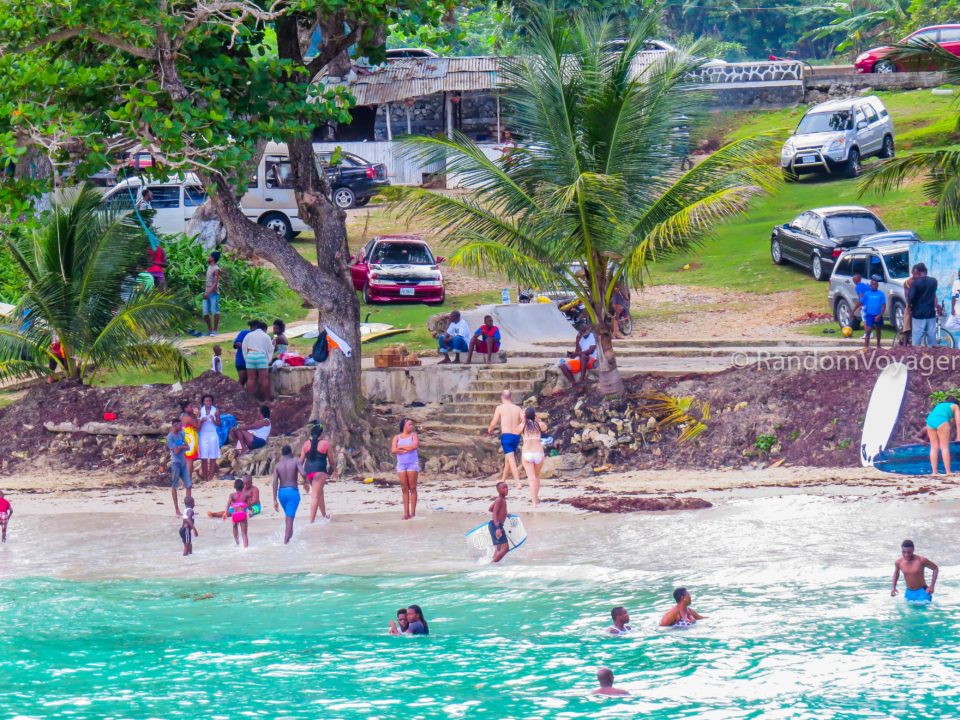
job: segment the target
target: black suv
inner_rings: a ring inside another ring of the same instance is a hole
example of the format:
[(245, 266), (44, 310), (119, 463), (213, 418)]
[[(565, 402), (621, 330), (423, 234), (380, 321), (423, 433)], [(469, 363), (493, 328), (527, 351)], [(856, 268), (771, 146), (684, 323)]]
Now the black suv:
[(382, 164), (373, 164), (349, 152), (318, 152), (317, 157), (325, 170), (332, 190), (332, 200), (341, 210), (364, 206), (384, 187), (390, 185), (387, 175), (387, 167)]

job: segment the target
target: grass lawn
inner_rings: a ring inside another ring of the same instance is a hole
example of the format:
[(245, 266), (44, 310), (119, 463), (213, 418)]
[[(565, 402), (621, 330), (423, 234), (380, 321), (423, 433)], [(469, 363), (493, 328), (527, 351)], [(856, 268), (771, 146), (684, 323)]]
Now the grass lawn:
[[(740, 290), (765, 294), (785, 290), (802, 290), (808, 306), (797, 309), (824, 311), (827, 284), (814, 282), (808, 272), (792, 266), (775, 266), (769, 256), (769, 239), (772, 227), (789, 221), (805, 210), (821, 206), (846, 204), (863, 205), (876, 212), (890, 229), (913, 229), (927, 239), (937, 239), (933, 229), (934, 208), (923, 206), (920, 184), (915, 182), (882, 197), (872, 194), (861, 196), (859, 181), (807, 176), (797, 183), (783, 184), (774, 195), (755, 199), (747, 213), (720, 226), (715, 233), (689, 252), (667, 257), (651, 265), (652, 284), (681, 284)], [(933, 96), (928, 89), (897, 93), (879, 93), (894, 118), (898, 149), (925, 149), (957, 143), (960, 137), (955, 128), (957, 112), (954, 96)], [(789, 109), (711, 114), (698, 135), (713, 145), (761, 132), (795, 127), (806, 107)], [(866, 169), (878, 161), (872, 158), (865, 162)]]

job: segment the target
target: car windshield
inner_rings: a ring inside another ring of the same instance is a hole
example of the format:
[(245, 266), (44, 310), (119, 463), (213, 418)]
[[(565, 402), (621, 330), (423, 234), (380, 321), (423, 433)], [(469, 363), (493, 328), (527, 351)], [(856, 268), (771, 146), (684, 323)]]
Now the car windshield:
[(406, 264), (417, 265), (431, 265), (435, 264), (432, 254), (427, 246), (414, 243), (382, 243), (376, 247), (371, 263), (375, 264), (388, 265), (402, 265)]
[(887, 268), (887, 275), (892, 279), (906, 279), (909, 275), (909, 255), (907, 249), (882, 255)]
[(852, 117), (850, 111), (839, 111), (835, 112), (809, 113), (803, 117), (798, 126), (796, 132), (797, 135), (827, 132), (835, 132), (845, 130), (852, 127)]
[(829, 237), (861, 236), (886, 231), (885, 227), (873, 215), (858, 214), (860, 215), (839, 215), (826, 218), (826, 225)]

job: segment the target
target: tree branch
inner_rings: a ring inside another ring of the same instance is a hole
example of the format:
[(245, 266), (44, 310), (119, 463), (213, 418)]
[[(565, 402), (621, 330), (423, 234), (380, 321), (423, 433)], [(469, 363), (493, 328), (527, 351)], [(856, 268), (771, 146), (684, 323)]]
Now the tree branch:
[(52, 33), (36, 41), (19, 48), (0, 48), (0, 55), (15, 54), (24, 54), (48, 45), (75, 38), (94, 40), (100, 43), (143, 59), (153, 60), (157, 57), (153, 50), (141, 48), (112, 36), (85, 28), (66, 28)]

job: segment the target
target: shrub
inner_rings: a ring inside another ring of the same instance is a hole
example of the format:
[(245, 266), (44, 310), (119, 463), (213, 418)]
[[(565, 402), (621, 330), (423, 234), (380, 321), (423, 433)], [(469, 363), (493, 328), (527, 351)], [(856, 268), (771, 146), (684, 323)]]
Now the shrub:
[(764, 453), (768, 453), (773, 448), (777, 441), (776, 435), (766, 434), (761, 434), (755, 438), (755, 445), (756, 449)]
[[(220, 285), (221, 314), (238, 315), (254, 315), (265, 304), (276, 297), (281, 287), (280, 281), (265, 268), (251, 264), (243, 258), (223, 250), (219, 265), (221, 270)], [(195, 312), (199, 313), (205, 286), (205, 276), (209, 252), (193, 239), (183, 235), (162, 237), (162, 243), (167, 255), (168, 265), (166, 274), (168, 283), (171, 289), (184, 294), (190, 298)]]

